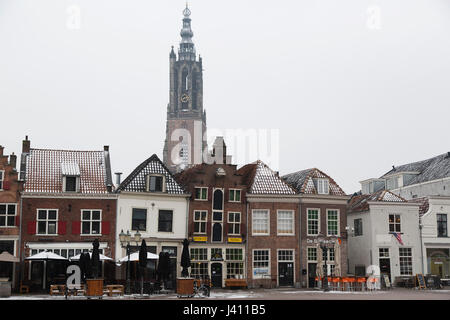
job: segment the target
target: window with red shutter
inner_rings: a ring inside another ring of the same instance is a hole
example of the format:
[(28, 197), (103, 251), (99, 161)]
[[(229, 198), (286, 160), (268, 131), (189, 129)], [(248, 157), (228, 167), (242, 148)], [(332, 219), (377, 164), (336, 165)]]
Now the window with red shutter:
[(58, 233), (59, 235), (63, 235), (66, 234), (66, 221), (58, 221)]
[(15, 226), (19, 227), (20, 225), (20, 216), (18, 215), (16, 215), (15, 220)]
[(72, 234), (75, 235), (79, 235), (81, 231), (81, 221), (73, 221), (72, 224)]
[(102, 228), (101, 233), (104, 235), (109, 235), (110, 231), (110, 222), (108, 221), (102, 221)]
[(28, 224), (28, 229), (27, 227), (28, 234), (32, 235), (36, 234), (36, 221), (29, 221)]

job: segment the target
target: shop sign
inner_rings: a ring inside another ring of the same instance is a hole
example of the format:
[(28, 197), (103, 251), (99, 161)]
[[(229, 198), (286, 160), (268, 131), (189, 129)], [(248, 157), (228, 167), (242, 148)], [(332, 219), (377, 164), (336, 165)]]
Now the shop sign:
[(206, 236), (200, 237), (202, 236), (196, 236), (198, 237), (193, 237), (193, 241), (196, 242), (205, 242), (207, 241), (207, 237)]
[(228, 237), (228, 242), (233, 243), (242, 243), (242, 238), (230, 237)]

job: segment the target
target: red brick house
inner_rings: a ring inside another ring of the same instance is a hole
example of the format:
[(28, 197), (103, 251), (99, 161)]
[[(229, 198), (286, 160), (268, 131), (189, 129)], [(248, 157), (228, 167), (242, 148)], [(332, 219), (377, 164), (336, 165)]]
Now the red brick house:
[(300, 246), (299, 201), (299, 197), (295, 189), (291, 187), (280, 178), (277, 172), (272, 171), (262, 160), (244, 166), (238, 170), (238, 174), (242, 176), (247, 187), (245, 197), (247, 204), (248, 216), (246, 249), (247, 253), (247, 278), (249, 288), (262, 287), (297, 286), (300, 279), (300, 263), (298, 257)]
[(333, 179), (319, 169), (313, 168), (285, 175), (281, 178), (299, 192), (300, 196), (300, 203), (301, 249), (300, 254), (302, 275), (301, 286), (311, 288), (315, 286), (315, 279), (318, 265), (324, 268), (324, 262), (325, 258), (322, 251), (318, 245), (321, 235), (330, 249), (327, 253), (327, 271), (329, 275), (338, 275), (345, 276), (348, 268), (347, 253), (347, 216), (346, 212), (347, 208), (347, 202), (350, 198), (345, 193)]
[[(13, 152), (10, 156), (4, 155), (4, 147), (0, 145), (0, 253), (6, 251), (19, 258), (20, 216), (20, 191), (21, 185), (18, 179), (18, 173), (16, 169), (16, 164), (17, 158)], [(19, 263), (0, 262), (0, 277), (7, 277), (12, 283), (13, 289), (17, 287), (18, 277)]]
[[(100, 243), (99, 252), (114, 259), (116, 203), (116, 195), (112, 193), (113, 186), (111, 174), (109, 147), (105, 146), (102, 151), (84, 151), (41, 149), (30, 148), (30, 142), (27, 138), (23, 142), (21, 172), (25, 181), (22, 194), (22, 231), (21, 245), (24, 254), (22, 259), (45, 250), (53, 252), (66, 258), (70, 258), (82, 252), (91, 250), (93, 240), (97, 238)], [(30, 262), (26, 261), (25, 266), (24, 278), (37, 288), (49, 288), (43, 279), (44, 267), (49, 275), (49, 281), (56, 281), (64, 277), (65, 267), (56, 263)], [(107, 262), (103, 264), (102, 276), (107, 279), (114, 276), (114, 264)]]
[(246, 229), (246, 187), (243, 183), (242, 176), (238, 173), (236, 165), (226, 164), (207, 164), (203, 163), (192, 167), (176, 175), (176, 179), (180, 182), (191, 195), (188, 214), (188, 237), (190, 241), (191, 269), (191, 276), (200, 278), (206, 276), (210, 276), (213, 287), (222, 287), (226, 286), (227, 279), (245, 279), (247, 275), (245, 265), (246, 253), (245, 249)]

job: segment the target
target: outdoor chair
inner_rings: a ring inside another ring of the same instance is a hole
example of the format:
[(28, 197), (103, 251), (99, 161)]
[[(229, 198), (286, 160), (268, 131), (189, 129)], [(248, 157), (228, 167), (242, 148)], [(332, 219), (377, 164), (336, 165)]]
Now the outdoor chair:
[(366, 278), (362, 277), (358, 277), (356, 281), (356, 289), (359, 291), (365, 291), (366, 287), (365, 286), (366, 282)]
[(337, 291), (339, 291), (341, 287), (341, 278), (339, 277), (333, 277), (332, 279), (331, 277), (332, 286), (332, 290)]
[(24, 284), (22, 280), (20, 283), (19, 292), (21, 294), (27, 293), (27, 295), (30, 291), (30, 286), (28, 284)]

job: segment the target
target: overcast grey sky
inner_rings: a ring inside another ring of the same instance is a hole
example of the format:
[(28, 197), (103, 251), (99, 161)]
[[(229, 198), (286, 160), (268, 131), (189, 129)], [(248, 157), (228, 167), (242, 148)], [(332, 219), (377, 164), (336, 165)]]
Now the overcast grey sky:
[[(315, 166), (331, 175), (347, 194), (359, 190), (361, 180), (382, 175), (393, 166), (424, 159), (450, 151), (450, 0), (284, 0), (276, 1), (258, 0), (191, 0), (193, 39), (204, 65), (204, 103), (208, 129), (280, 129), (279, 168), (281, 175)], [(0, 144), (6, 147), (5, 153), (20, 153), (22, 139), (28, 134), (32, 147), (90, 150), (100, 150), (105, 145), (110, 145), (113, 169), (127, 175), (139, 164), (154, 153), (162, 158), (169, 85), (169, 54), (171, 46), (178, 47), (185, 1), (177, 0), (0, 0), (0, 95), (1, 125)], [(80, 10), (80, 25), (73, 21), (74, 7)]]

